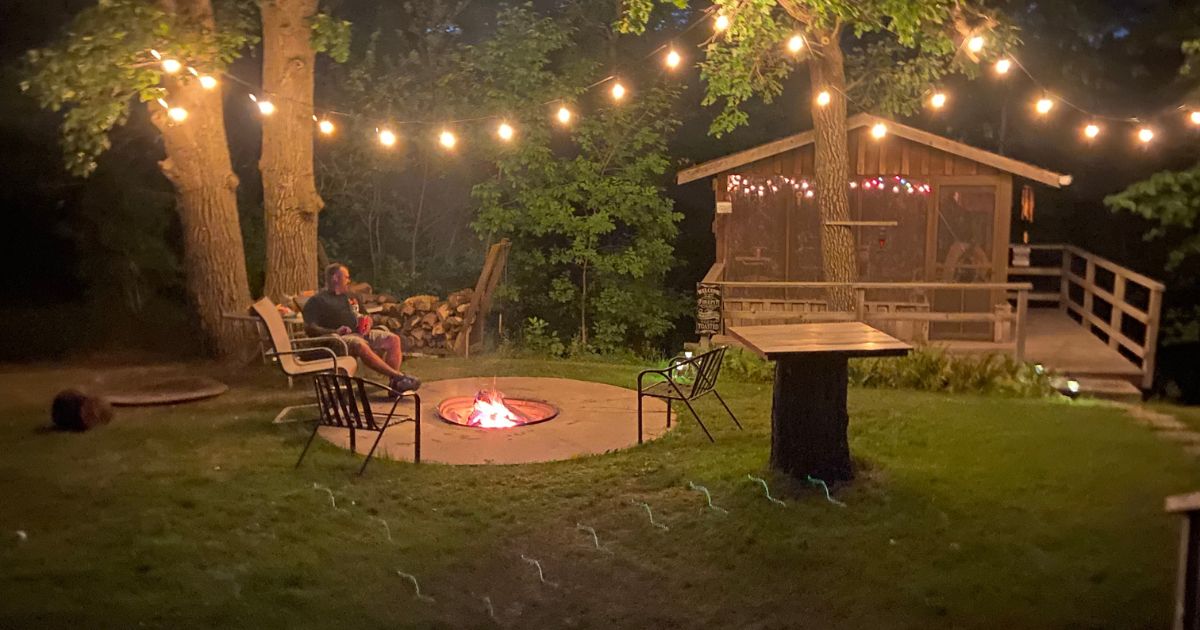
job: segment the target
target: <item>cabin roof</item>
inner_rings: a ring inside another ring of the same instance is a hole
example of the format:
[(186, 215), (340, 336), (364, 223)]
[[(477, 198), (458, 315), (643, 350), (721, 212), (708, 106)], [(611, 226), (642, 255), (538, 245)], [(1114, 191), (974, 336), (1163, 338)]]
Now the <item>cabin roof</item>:
[[(1072, 176), (1061, 174), (899, 123), (889, 119), (865, 113), (859, 113), (847, 119), (847, 131), (869, 126), (882, 122), (888, 126), (888, 133), (1004, 171), (1057, 188), (1070, 185)], [(677, 184), (683, 184), (708, 177), (812, 143), (815, 137), (814, 131), (809, 130), (699, 164), (677, 172)]]

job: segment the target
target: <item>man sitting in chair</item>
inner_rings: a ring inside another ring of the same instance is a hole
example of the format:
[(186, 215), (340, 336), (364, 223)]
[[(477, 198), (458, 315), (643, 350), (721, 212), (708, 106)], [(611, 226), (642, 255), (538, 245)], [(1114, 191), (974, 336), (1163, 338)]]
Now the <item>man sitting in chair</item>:
[(303, 312), (306, 333), (310, 336), (337, 335), (345, 341), (351, 354), (362, 360), (372, 370), (389, 377), (389, 387), (400, 392), (417, 390), (420, 386), (420, 380), (413, 376), (404, 374), (399, 370), (402, 359), (401, 340), (396, 334), (381, 329), (371, 328), (370, 319), (359, 316), (357, 302), (348, 292), (350, 277), (348, 267), (339, 263), (333, 263), (325, 268), (325, 288), (317, 292), (304, 303)]

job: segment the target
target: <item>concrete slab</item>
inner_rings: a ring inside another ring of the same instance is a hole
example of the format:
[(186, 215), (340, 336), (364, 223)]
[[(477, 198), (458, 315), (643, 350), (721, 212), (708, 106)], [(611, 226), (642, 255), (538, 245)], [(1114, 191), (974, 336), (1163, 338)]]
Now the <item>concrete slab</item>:
[[(627, 448), (637, 444), (636, 394), (634, 390), (599, 383), (556, 378), (508, 377), (480, 377), (427, 382), (419, 391), (422, 401), (422, 461), (450, 464), (512, 464), (557, 461)], [(438, 417), (437, 406), (445, 398), (470, 395), (493, 386), (507, 397), (546, 400), (560, 407), (559, 416), (547, 422), (508, 429), (482, 429), (449, 424)], [(412, 461), (414, 430), (412, 422), (385, 431), (375, 456), (404, 461)], [(666, 433), (666, 405), (662, 400), (644, 399), (645, 440), (657, 438)], [(323, 427), (319, 432), (322, 438), (342, 448), (349, 448), (349, 431)], [(365, 456), (375, 438), (373, 433), (359, 432), (356, 451)], [(380, 402), (372, 407), (384, 414), (392, 404)]]

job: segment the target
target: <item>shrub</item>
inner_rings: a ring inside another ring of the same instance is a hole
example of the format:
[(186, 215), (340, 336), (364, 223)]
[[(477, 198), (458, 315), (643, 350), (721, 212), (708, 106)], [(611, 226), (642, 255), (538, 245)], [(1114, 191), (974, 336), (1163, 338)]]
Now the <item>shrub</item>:
[[(893, 358), (854, 359), (849, 362), (849, 381), (851, 385), (863, 387), (888, 388), (955, 393), (978, 393), (1033, 397), (1048, 396), (1056, 391), (1050, 382), (1050, 374), (1037, 370), (1033, 365), (1017, 361), (1008, 355), (994, 354), (962, 356), (950, 354), (936, 347), (924, 346), (914, 349), (908, 356)], [(741, 380), (757, 382), (771, 382), (775, 365), (746, 350), (735, 348), (727, 352), (724, 367), (725, 372)]]

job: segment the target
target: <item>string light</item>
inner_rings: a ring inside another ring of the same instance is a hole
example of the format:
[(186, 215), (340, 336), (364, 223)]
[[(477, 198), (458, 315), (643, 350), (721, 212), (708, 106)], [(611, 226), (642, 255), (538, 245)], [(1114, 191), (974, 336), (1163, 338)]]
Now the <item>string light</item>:
[(395, 145), (397, 141), (397, 137), (395, 133), (390, 130), (385, 128), (378, 131), (378, 139), (381, 144), (386, 147), (391, 147)]
[(1154, 139), (1155, 135), (1153, 130), (1147, 127), (1141, 127), (1137, 133), (1138, 140), (1144, 144), (1148, 144), (1150, 142)]
[(264, 115), (272, 115), (275, 111), (275, 107), (273, 103), (268, 100), (260, 100), (252, 93), (248, 95), (251, 101), (255, 102), (260, 112)]
[(1006, 75), (1012, 67), (1012, 61), (1007, 58), (1002, 58), (996, 62), (994, 69), (997, 74), (1002, 75)]
[(169, 74), (174, 74), (179, 72), (182, 68), (182, 63), (174, 59), (167, 58), (162, 60), (161, 64), (164, 71)]
[(505, 122), (501, 122), (497, 129), (497, 135), (501, 140), (508, 141), (514, 137), (515, 132), (512, 126)]
[(613, 99), (618, 101), (622, 99), (626, 94), (626, 88), (619, 82), (615, 82), (611, 89), (611, 95)]
[(804, 41), (802, 35), (796, 34), (789, 39), (787, 43), (787, 48), (792, 54), (797, 53), (804, 47)]
[(670, 49), (666, 56), (665, 61), (668, 68), (674, 69), (681, 63), (681, 55), (675, 49)]
[(943, 92), (935, 92), (930, 99), (930, 105), (935, 109), (942, 109), (946, 105), (947, 99), (947, 95)]
[(1195, 110), (1190, 113), (1190, 122), (1194, 125), (1200, 126), (1200, 110)]
[(1038, 114), (1044, 115), (1051, 111), (1054, 105), (1054, 101), (1047, 97), (1042, 97), (1036, 102), (1035, 107)]
[(188, 116), (187, 110), (183, 107), (175, 106), (176, 107), (171, 107), (166, 111), (169, 118), (176, 122), (182, 122), (186, 120)]
[(831, 94), (827, 91), (821, 91), (816, 98), (816, 102), (818, 106), (824, 107), (830, 104), (831, 100)]
[(967, 47), (970, 52), (975, 53), (981, 52), (985, 44), (984, 36), (978, 35), (972, 37), (968, 40)]
[(207, 90), (211, 90), (215, 88), (218, 84), (218, 80), (214, 77), (209, 75), (201, 75), (199, 78), (199, 82), (202, 88)]
[(1097, 137), (1101, 131), (1099, 126), (1095, 124), (1089, 124), (1085, 126), (1083, 132), (1084, 136), (1089, 139), (1093, 139)]
[(319, 120), (317, 125), (320, 132), (325, 135), (332, 135), (335, 130), (335, 125), (330, 120), (326, 119)]
[(730, 23), (729, 17), (722, 13), (718, 14), (714, 22), (714, 29), (718, 32), (726, 31), (729, 27)]
[(455, 134), (448, 130), (442, 130), (439, 135), (439, 142), (445, 149), (451, 149), (455, 147), (457, 140)]
[(572, 116), (572, 112), (564, 105), (559, 108), (556, 114), (556, 117), (559, 123), (564, 125), (568, 124), (571, 120)]
[(887, 132), (887, 126), (883, 123), (877, 123), (872, 127), (871, 132), (872, 136), (876, 139), (881, 139), (886, 136)]

